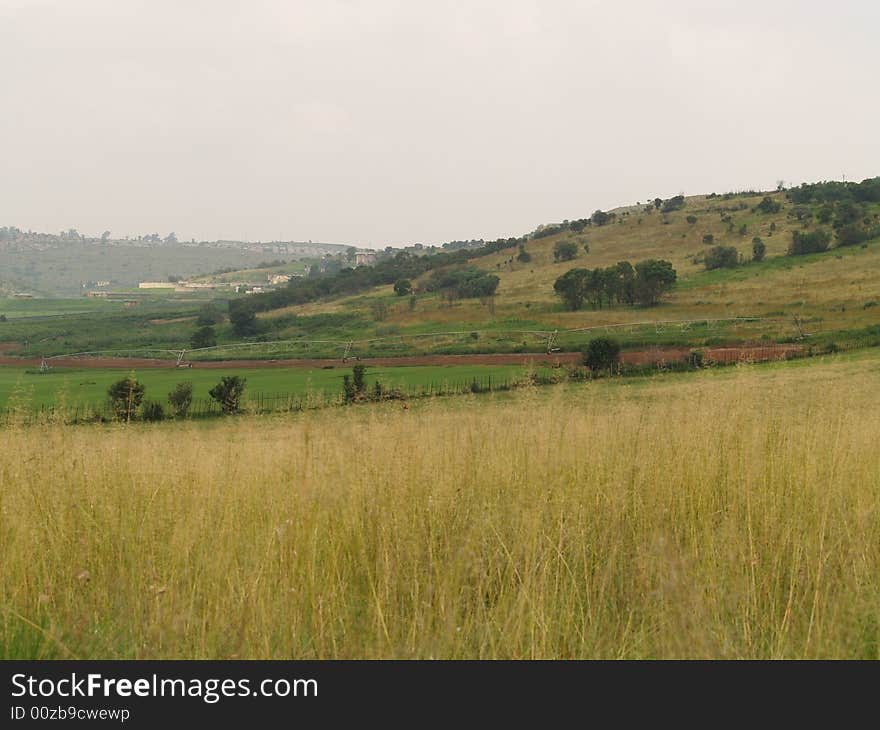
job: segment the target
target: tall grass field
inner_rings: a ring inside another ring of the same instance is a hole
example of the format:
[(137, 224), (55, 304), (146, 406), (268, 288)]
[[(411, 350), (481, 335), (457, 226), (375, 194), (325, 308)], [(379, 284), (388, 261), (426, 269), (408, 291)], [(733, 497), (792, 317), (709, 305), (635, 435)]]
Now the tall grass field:
[(3, 658), (880, 658), (880, 357), (873, 354), (638, 379), (611, 379), (489, 396), (357, 406), (284, 416), (234, 417), (208, 422), (101, 426), (13, 425), (0, 431), (0, 651)]

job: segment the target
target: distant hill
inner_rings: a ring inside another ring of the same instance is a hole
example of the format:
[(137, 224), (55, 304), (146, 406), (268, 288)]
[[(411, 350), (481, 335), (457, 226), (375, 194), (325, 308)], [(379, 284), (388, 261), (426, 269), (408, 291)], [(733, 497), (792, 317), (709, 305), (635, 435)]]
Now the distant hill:
[(46, 297), (67, 297), (79, 295), (99, 282), (108, 282), (111, 288), (132, 288), (142, 281), (167, 280), (169, 276), (187, 277), (219, 271), (258, 267), (269, 262), (313, 259), (347, 250), (348, 244), (304, 242), (245, 242), (235, 241), (183, 242), (164, 240), (157, 236), (135, 239), (87, 238), (72, 232), (61, 235), (28, 232), (12, 227), (0, 228), (0, 296), (24, 292)]

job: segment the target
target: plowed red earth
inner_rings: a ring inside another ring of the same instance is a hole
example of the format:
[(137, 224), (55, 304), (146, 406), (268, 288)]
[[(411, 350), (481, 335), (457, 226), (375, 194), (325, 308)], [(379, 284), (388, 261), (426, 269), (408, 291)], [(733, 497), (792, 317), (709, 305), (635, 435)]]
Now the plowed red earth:
[[(368, 365), (388, 367), (397, 366), (499, 365), (554, 365), (580, 362), (582, 355), (578, 352), (548, 354), (526, 353), (439, 355), (420, 355), (393, 357), (362, 358), (359, 362)], [(717, 362), (760, 361), (784, 359), (788, 353), (799, 353), (803, 348), (795, 345), (780, 345), (770, 347), (708, 348), (702, 350), (706, 360)], [(211, 369), (253, 368), (319, 368), (343, 365), (342, 359), (289, 359), (285, 360), (248, 360), (194, 361), (192, 367)], [(63, 367), (109, 369), (172, 368), (176, 365), (168, 360), (141, 358), (83, 358), (52, 358), (51, 365), (55, 368)], [(647, 350), (623, 352), (621, 356), (622, 362), (630, 364), (650, 364), (679, 361), (687, 357), (692, 348), (656, 348)], [(19, 358), (6, 356), (0, 358), (0, 365), (40, 366), (40, 358)]]

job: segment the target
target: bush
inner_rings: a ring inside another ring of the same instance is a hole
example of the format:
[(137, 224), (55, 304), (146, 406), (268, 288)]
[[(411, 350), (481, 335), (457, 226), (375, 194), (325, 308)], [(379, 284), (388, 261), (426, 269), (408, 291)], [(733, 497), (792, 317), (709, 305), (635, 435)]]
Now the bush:
[(165, 414), (163, 404), (157, 401), (148, 401), (144, 403), (142, 411), (142, 418), (146, 421), (160, 421), (165, 418)]
[(530, 254), (525, 249), (524, 245), (520, 245), (519, 252), (517, 256), (517, 260), (521, 263), (527, 263), (531, 262), (532, 258)]
[(217, 343), (215, 332), (212, 326), (202, 326), (193, 333), (190, 340), (190, 345), (192, 349), (197, 349), (215, 347)]
[(133, 377), (133, 375), (113, 383), (108, 390), (111, 406), (116, 418), (127, 422), (133, 419), (144, 398), (145, 386)]
[(193, 386), (191, 382), (179, 382), (168, 396), (168, 401), (171, 406), (174, 417), (179, 418), (185, 418), (191, 406), (193, 393)]
[(559, 241), (554, 247), (554, 261), (569, 261), (575, 259), (578, 254), (578, 245), (571, 241)]
[(705, 234), (702, 238), (702, 242), (705, 244), (711, 244), (714, 242), (714, 238), (713, 234)]
[(704, 259), (704, 265), (706, 270), (712, 270), (722, 268), (734, 268), (738, 266), (739, 260), (737, 249), (731, 246), (716, 246), (706, 251)]
[(687, 223), (692, 225), (696, 223), (697, 221), (697, 217), (693, 215), (688, 215), (686, 218)]
[(773, 214), (778, 213), (781, 209), (781, 204), (775, 201), (770, 196), (765, 196), (759, 204), (755, 207), (755, 211), (765, 214)]
[(831, 239), (830, 233), (825, 229), (820, 228), (807, 233), (798, 230), (792, 231), (792, 240), (788, 251), (790, 255), (802, 255), (812, 253), (823, 252), (828, 249)]
[(224, 376), (209, 392), (210, 397), (221, 405), (222, 412), (228, 414), (235, 413), (239, 410), (241, 398), (245, 389), (246, 379), (240, 376)]
[(752, 260), (755, 262), (760, 262), (765, 258), (766, 250), (766, 246), (760, 237), (754, 237), (752, 240)]
[(583, 364), (590, 368), (593, 373), (598, 373), (611, 370), (619, 361), (620, 352), (621, 348), (619, 343), (614, 339), (606, 337), (600, 337), (591, 340), (583, 353)]
[(393, 290), (396, 296), (406, 296), (412, 294), (413, 287), (411, 281), (408, 279), (399, 279), (394, 283)]

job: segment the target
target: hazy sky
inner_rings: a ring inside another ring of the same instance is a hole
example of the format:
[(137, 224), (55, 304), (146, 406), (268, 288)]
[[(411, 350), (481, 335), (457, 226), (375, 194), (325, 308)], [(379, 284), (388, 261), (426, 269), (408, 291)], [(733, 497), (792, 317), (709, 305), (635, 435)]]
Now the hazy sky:
[(0, 224), (53, 232), (72, 227), (86, 233), (132, 234), (176, 231), (180, 238), (308, 239), (376, 246), (519, 235), (544, 222), (587, 216), (594, 210), (661, 196), (775, 186), (776, 182), (880, 176), (879, 3), (874, 0), (771, 0), (630, 2), (343, 0), (0, 0)]

